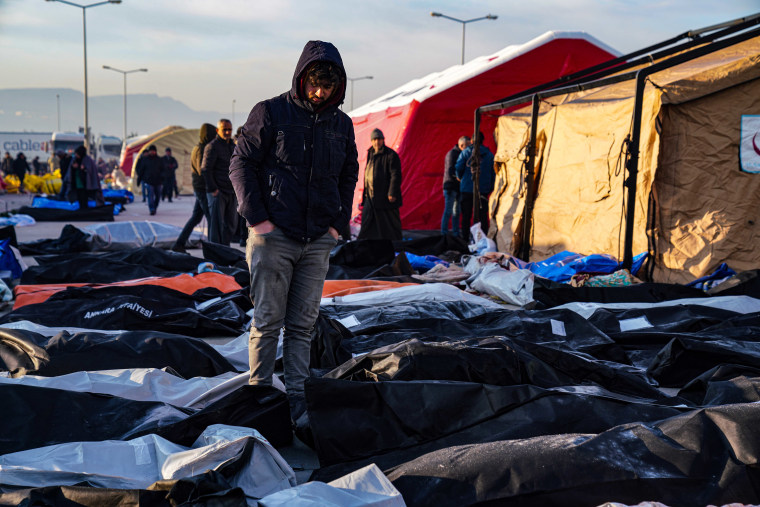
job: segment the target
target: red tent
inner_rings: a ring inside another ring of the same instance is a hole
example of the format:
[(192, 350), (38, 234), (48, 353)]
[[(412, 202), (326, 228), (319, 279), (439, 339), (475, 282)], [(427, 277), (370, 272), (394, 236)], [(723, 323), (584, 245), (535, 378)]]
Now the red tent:
[[(402, 183), (403, 205), (400, 211), (404, 229), (439, 229), (443, 206), (442, 185), (444, 157), (462, 135), (472, 136), (474, 110), (479, 106), (619, 56), (618, 52), (583, 32), (549, 32), (520, 46), (509, 46), (494, 54), (477, 58), (463, 65), (458, 65), (410, 82), (349, 113), (353, 120), (360, 165), (360, 174), (355, 194), (353, 216), (357, 215), (363, 189), (363, 170), (370, 145), (370, 133), (376, 127), (383, 131), (386, 144), (398, 152), (402, 165)], [(496, 152), (492, 134), (498, 116), (505, 112), (499, 112), (491, 117), (484, 117), (482, 123), (486, 146)]]

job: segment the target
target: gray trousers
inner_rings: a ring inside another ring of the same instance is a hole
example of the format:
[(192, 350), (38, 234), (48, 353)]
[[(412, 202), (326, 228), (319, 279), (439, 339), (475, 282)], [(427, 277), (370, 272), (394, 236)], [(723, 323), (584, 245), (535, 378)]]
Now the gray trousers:
[(338, 242), (328, 233), (309, 243), (300, 243), (285, 236), (279, 228), (265, 234), (255, 234), (249, 229), (246, 254), (251, 280), (250, 296), (254, 306), (254, 317), (249, 337), (250, 385), (271, 385), (280, 330), (284, 326), (283, 345), (284, 383), (289, 396), (303, 397), (305, 380), (309, 374), (311, 334), (319, 312), (319, 306), (325, 277), (327, 273), (330, 252)]

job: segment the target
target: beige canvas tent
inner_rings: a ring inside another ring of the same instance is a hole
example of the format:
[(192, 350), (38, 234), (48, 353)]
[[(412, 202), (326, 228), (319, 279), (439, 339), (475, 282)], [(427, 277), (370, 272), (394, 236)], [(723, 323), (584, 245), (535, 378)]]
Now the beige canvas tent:
[[(754, 38), (650, 75), (644, 90), (633, 228), (633, 253), (650, 252), (650, 276), (657, 281), (684, 283), (711, 272), (724, 261), (736, 271), (760, 267), (760, 234), (757, 222), (760, 209), (760, 129), (760, 109), (760, 37)], [(634, 101), (635, 79), (583, 91), (550, 97), (541, 103), (537, 124), (534, 196), (530, 238), (530, 260), (539, 260), (566, 249), (585, 254), (606, 253), (622, 258), (625, 222), (624, 197), (625, 157), (624, 142), (631, 132)], [(527, 192), (524, 161), (531, 120), (530, 106), (501, 117), (497, 123), (496, 187), (490, 198), (491, 236), (496, 238), (498, 250), (516, 254), (520, 246)]]
[[(134, 158), (133, 173), (136, 168), (137, 161), (140, 157), (150, 145), (155, 145), (158, 151), (158, 156), (163, 156), (164, 152), (167, 147), (171, 148), (172, 154), (177, 161), (178, 165), (176, 176), (178, 188), (181, 194), (193, 194), (191, 178), (191, 153), (193, 148), (199, 141), (199, 129), (193, 129), (175, 128), (157, 137), (151, 139), (149, 143), (145, 143)], [(136, 178), (132, 178), (132, 191), (136, 194), (140, 191), (136, 187)]]

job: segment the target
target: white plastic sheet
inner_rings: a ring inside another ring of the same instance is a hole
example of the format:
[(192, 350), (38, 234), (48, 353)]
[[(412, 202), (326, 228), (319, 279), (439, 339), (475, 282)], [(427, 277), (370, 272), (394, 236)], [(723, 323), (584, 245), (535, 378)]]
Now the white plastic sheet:
[(495, 263), (487, 263), (472, 277), (468, 281), (468, 285), (474, 290), (495, 296), (510, 304), (521, 306), (525, 305), (533, 301), (534, 274), (527, 270), (508, 271)]
[(449, 284), (441, 283), (430, 283), (384, 290), (374, 291), (335, 297), (322, 298), (321, 305), (337, 304), (348, 305), (369, 305), (423, 301), (464, 301), (485, 306), (496, 309), (504, 309), (502, 305), (479, 296), (467, 293)]
[(19, 320), (21, 321), (8, 322), (1, 325), (0, 327), (10, 329), (18, 329), (35, 332), (43, 336), (50, 337), (54, 336), (64, 331), (66, 331), (72, 334), (83, 332), (95, 332), (101, 334), (118, 334), (125, 333), (127, 330), (106, 330), (71, 327), (52, 327), (46, 326), (25, 320)]
[(228, 372), (215, 377), (196, 377), (189, 379), (183, 379), (159, 369), (151, 368), (136, 368), (132, 369), (105, 370), (88, 372), (82, 371), (54, 377), (48, 377), (29, 375), (13, 378), (0, 378), (0, 383), (35, 386), (77, 392), (84, 392), (110, 395), (137, 401), (153, 401), (165, 403), (178, 407), (201, 409), (247, 384), (249, 374)]
[[(130, 221), (126, 222), (116, 222), (90, 225), (83, 228), (84, 232), (91, 234), (89, 239), (92, 251), (104, 251), (123, 250), (150, 246), (168, 249), (173, 245), (181, 232), (182, 227), (151, 221)], [(188, 241), (190, 246), (196, 246), (203, 236), (199, 232), (193, 231)]]
[(405, 507), (405, 502), (398, 491), (376, 465), (372, 464), (329, 483), (311, 482), (267, 496), (259, 501), (260, 507), (357, 507), (361, 506), (384, 507)]
[[(233, 486), (241, 487), (249, 498), (260, 498), (296, 485), (295, 474), (289, 465), (258, 431), (248, 428), (218, 425), (208, 427), (190, 448), (177, 445), (153, 434), (127, 441), (75, 442), (44, 447), (0, 456), (0, 474), (3, 484), (36, 487), (55, 485), (70, 485), (86, 481), (97, 487), (133, 489), (144, 489), (159, 480), (189, 477), (210, 469), (215, 470), (248, 456), (246, 463), (242, 463), (236, 474), (227, 478)], [(248, 445), (254, 445), (249, 455), (243, 452)]]
[(760, 299), (753, 298), (749, 296), (718, 296), (707, 298), (689, 298), (652, 303), (635, 302), (613, 303), (575, 302), (555, 307), (555, 309), (567, 309), (573, 311), (578, 314), (587, 319), (598, 309), (629, 309), (663, 307), (682, 305), (695, 305), (704, 306), (727, 310), (743, 314), (760, 312)]

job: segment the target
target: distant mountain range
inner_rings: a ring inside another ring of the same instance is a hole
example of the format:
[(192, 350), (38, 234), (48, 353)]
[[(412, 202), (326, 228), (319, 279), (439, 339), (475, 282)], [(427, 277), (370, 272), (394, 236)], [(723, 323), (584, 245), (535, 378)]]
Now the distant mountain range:
[[(33, 131), (50, 132), (58, 130), (57, 94), (60, 98), (60, 131), (77, 131), (84, 123), (83, 92), (68, 88), (24, 88), (22, 89), (0, 89), (0, 131)], [(194, 111), (183, 103), (170, 97), (161, 97), (155, 94), (129, 94), (127, 98), (128, 106), (128, 133), (148, 134), (169, 125), (177, 125), (189, 128), (198, 128), (203, 122), (215, 123), (223, 114), (213, 111)], [(89, 122), (92, 134), (96, 136), (101, 134), (122, 137), (123, 129), (123, 95), (90, 95), (89, 100)]]

